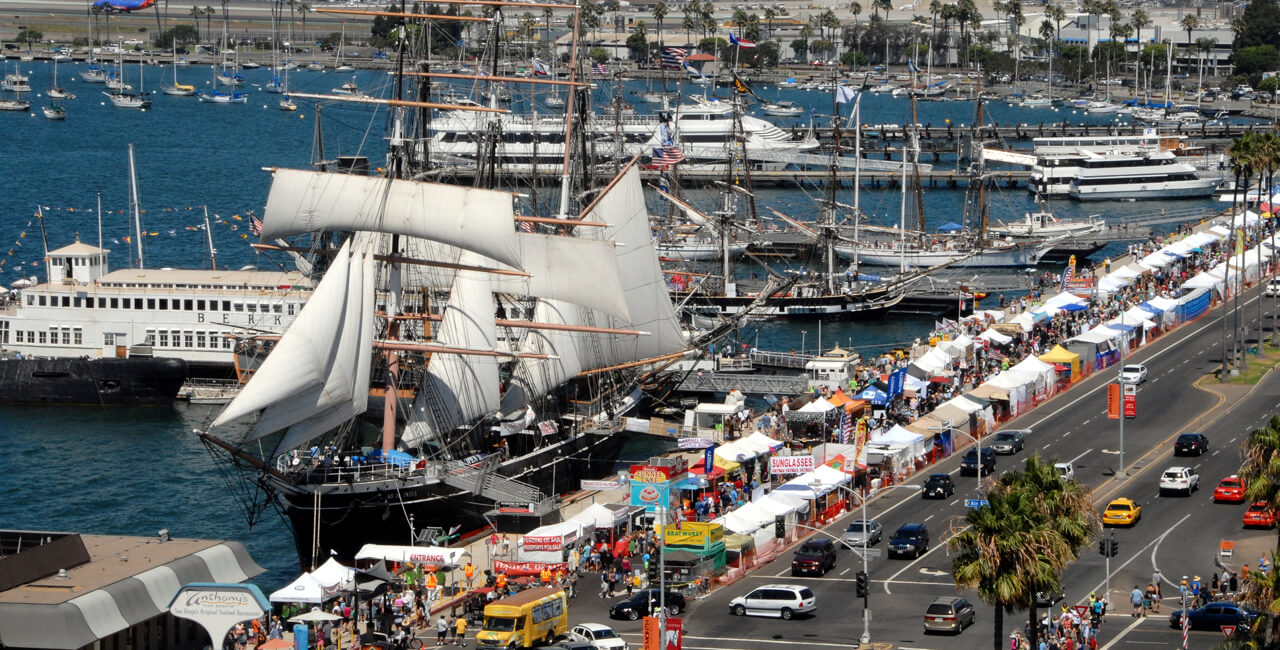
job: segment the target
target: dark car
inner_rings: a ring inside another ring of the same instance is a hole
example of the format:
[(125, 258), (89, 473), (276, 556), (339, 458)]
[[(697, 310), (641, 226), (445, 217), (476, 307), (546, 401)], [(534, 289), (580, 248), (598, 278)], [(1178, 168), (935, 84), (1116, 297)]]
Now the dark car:
[[(658, 612), (660, 608), (659, 589), (645, 589), (636, 592), (631, 596), (612, 605), (609, 610), (609, 616), (614, 619), (621, 619), (636, 620)], [(684, 596), (677, 592), (667, 590), (665, 596), (665, 603), (668, 614), (675, 616), (682, 612), (686, 606)]]
[[(1224, 625), (1247, 625), (1258, 615), (1255, 611), (1242, 607), (1230, 602), (1214, 602), (1197, 609), (1186, 610), (1191, 629), (1209, 630), (1218, 631)], [(1184, 610), (1176, 610), (1170, 614), (1170, 623), (1173, 628), (1181, 628), (1181, 618)]]
[(1010, 455), (1023, 450), (1025, 445), (1025, 432), (1018, 430), (1004, 430), (996, 433), (993, 439), (988, 443), (990, 447), (995, 453), (1003, 455)]
[(936, 473), (930, 475), (924, 484), (922, 492), (922, 498), (929, 498), (944, 499), (954, 494), (955, 490), (955, 485), (950, 476), (944, 473)]
[(811, 574), (824, 575), (829, 570), (835, 567), (837, 552), (834, 542), (829, 539), (814, 539), (805, 542), (796, 553), (793, 559), (791, 570), (792, 575)]
[(1199, 456), (1204, 454), (1209, 449), (1209, 441), (1205, 435), (1198, 433), (1185, 433), (1178, 436), (1175, 442), (1174, 451), (1174, 455), (1194, 455)]
[(909, 523), (902, 526), (894, 533), (888, 544), (889, 557), (907, 556), (917, 558), (927, 551), (929, 543), (929, 535), (926, 527), (922, 524), (915, 524)]
[(1057, 591), (1059, 592), (1036, 592), (1035, 597), (1035, 601), (1036, 607), (1045, 608), (1050, 607), (1065, 598), (1065, 592)]
[(983, 475), (992, 473), (995, 468), (996, 455), (994, 450), (989, 447), (983, 447), (981, 451), (981, 467), (979, 470), (978, 449), (970, 449), (961, 462), (960, 470), (962, 475), (977, 475), (980, 471)]

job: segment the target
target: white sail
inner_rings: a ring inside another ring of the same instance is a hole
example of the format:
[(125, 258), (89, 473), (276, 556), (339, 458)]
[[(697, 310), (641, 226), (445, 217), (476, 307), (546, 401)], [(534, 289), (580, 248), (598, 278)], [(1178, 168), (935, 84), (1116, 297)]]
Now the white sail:
[[(495, 293), (559, 300), (594, 309), (624, 320), (630, 319), (619, 276), (615, 244), (610, 241), (530, 233), (517, 233), (521, 259), (520, 269), (531, 275), (527, 277), (492, 274), (490, 280)], [(442, 262), (458, 263), (461, 250), (415, 238), (406, 249), (406, 255), (416, 258)], [(442, 289), (452, 287), (455, 273), (452, 269), (428, 268), (418, 272), (426, 286)], [(510, 269), (515, 267), (488, 260), (479, 260), (479, 266)]]
[[(431, 358), (428, 369), (413, 405), (402, 439), (411, 448), (440, 437), (455, 428), (499, 409), (499, 357), (434, 353)], [(453, 287), (434, 341), (437, 345), (478, 350), (495, 350), (497, 345), (496, 309), (488, 274), (474, 271), (456, 272)], [(474, 255), (464, 254), (459, 262), (475, 266), (483, 262)]]
[(679, 351), (686, 347), (651, 237), (648, 215), (638, 169), (633, 166), (599, 199), (583, 219), (607, 223), (602, 237), (617, 243), (616, 256), (625, 301), (632, 318), (627, 321), (605, 319), (582, 324), (616, 328), (629, 328), (648, 332), (649, 336), (602, 335), (603, 358), (584, 352), (581, 357), (584, 369), (596, 368), (654, 357)]
[(289, 428), (281, 450), (296, 446), (365, 411), (367, 407), (371, 349), (374, 337), (374, 255), (363, 246), (359, 252), (352, 252), (353, 244), (349, 241), (343, 245), (332, 265), (299, 315), (249, 382), (213, 422), (213, 426), (218, 426), (261, 409), (265, 409), (247, 439), (252, 440)]
[[(503, 411), (513, 410), (518, 399), (514, 393), (518, 389), (524, 393), (520, 396), (526, 404), (529, 400), (539, 399), (583, 370), (579, 358), (577, 348), (584, 338), (594, 334), (572, 331), (545, 329), (533, 329), (528, 332), (521, 345), (521, 351), (525, 353), (550, 355), (547, 359), (523, 358), (511, 380), (511, 387), (503, 397)], [(580, 326), (583, 308), (572, 304), (551, 300), (540, 300), (534, 309), (534, 322)]]
[(275, 172), (264, 214), (262, 240), (309, 232), (363, 231), (405, 235), (440, 242), (478, 253), (513, 267), (520, 268), (519, 248), (514, 227), (513, 195), (506, 192), (413, 181), (278, 168)]

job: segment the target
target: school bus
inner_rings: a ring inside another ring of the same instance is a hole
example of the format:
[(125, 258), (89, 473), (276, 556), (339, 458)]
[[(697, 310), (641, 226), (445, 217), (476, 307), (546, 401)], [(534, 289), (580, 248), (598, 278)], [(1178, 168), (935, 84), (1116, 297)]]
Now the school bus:
[(550, 586), (525, 590), (513, 596), (485, 605), (483, 629), (477, 634), (477, 647), (528, 648), (540, 645), (551, 645), (557, 636), (568, 632), (567, 596), (564, 591)]

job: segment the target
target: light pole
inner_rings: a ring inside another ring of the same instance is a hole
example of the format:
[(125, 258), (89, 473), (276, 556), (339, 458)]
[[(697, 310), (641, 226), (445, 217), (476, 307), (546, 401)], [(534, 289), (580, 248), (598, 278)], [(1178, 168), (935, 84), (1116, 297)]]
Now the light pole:
[(931, 427), (927, 430), (934, 431), (949, 431), (959, 434), (968, 438), (974, 442), (977, 456), (976, 476), (977, 476), (976, 490), (978, 498), (982, 496), (982, 472), (983, 466), (981, 441), (978, 437), (951, 426), (945, 426), (936, 428)]
[[(896, 489), (908, 489), (917, 492), (923, 488), (918, 485), (899, 484), (880, 487), (870, 491), (864, 496), (850, 488), (842, 485), (831, 486), (838, 490), (843, 490), (851, 495), (858, 497), (861, 503), (861, 521), (863, 529), (862, 548), (863, 574), (869, 576), (868, 569), (869, 562), (867, 549), (868, 545), (868, 522), (866, 510), (867, 501), (876, 494)], [(869, 644), (871, 640), (869, 625), (869, 619), (868, 596), (863, 597), (863, 612), (862, 616), (863, 630), (860, 641), (861, 644)], [(868, 594), (870, 589), (870, 582), (868, 576)]]
[[(1125, 398), (1124, 391), (1125, 383), (1123, 377), (1124, 365), (1123, 361), (1125, 348), (1128, 343), (1128, 333), (1124, 331), (1124, 311), (1121, 311), (1120, 317), (1121, 335), (1121, 340), (1117, 374), (1117, 380), (1121, 388), (1121, 398), (1119, 424), (1119, 461), (1116, 476), (1121, 477), (1125, 476), (1124, 467), (1124, 423), (1125, 417), (1124, 408)], [(1120, 305), (1122, 309), (1126, 306), (1123, 300)], [(1135, 401), (1136, 399), (1136, 384), (1135, 386)]]
[(805, 352), (805, 345), (807, 330), (801, 330), (802, 336), (801, 354), (803, 355)]

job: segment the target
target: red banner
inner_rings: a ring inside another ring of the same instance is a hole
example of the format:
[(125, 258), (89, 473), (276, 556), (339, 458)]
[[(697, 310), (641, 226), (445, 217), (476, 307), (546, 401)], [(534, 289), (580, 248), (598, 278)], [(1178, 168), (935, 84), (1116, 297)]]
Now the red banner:
[(494, 560), (494, 569), (500, 573), (504, 573), (509, 576), (524, 576), (539, 575), (544, 568), (554, 573), (558, 571), (567, 571), (567, 563), (514, 562)]

